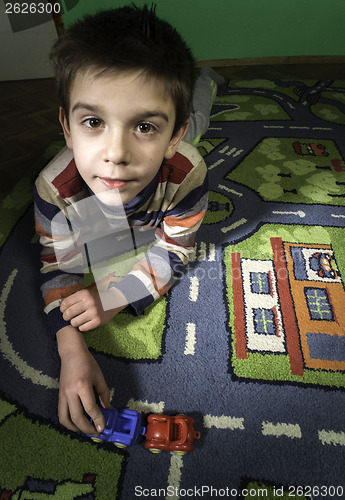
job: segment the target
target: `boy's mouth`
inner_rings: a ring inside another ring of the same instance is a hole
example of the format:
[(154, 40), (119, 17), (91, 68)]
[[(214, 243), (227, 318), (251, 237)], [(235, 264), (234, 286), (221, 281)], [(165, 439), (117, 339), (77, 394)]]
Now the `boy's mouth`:
[(121, 189), (127, 185), (129, 181), (128, 180), (116, 179), (101, 177), (99, 177), (100, 180), (107, 189)]

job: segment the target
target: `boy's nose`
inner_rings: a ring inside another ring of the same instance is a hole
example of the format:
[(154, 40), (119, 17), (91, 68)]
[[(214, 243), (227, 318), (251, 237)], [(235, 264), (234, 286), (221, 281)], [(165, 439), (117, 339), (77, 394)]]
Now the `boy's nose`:
[(105, 140), (104, 155), (104, 162), (110, 162), (114, 164), (127, 164), (130, 162), (129, 139), (124, 131), (118, 130), (108, 134)]

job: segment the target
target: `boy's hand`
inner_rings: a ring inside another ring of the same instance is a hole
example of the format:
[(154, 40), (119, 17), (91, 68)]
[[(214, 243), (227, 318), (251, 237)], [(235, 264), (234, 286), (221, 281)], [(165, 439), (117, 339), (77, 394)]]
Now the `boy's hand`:
[(60, 306), (60, 310), (63, 314), (64, 321), (70, 321), (71, 325), (81, 331), (85, 332), (106, 324), (119, 312), (126, 307), (126, 300), (120, 292), (114, 288), (104, 293), (109, 295), (110, 304), (114, 304), (114, 308), (104, 311), (98, 292), (94, 290), (87, 289), (81, 290), (64, 299)]
[[(82, 335), (74, 327), (68, 326), (61, 329), (57, 334), (58, 347), (61, 361), (60, 383), (58, 413), (60, 423), (70, 430), (75, 431), (81, 431), (86, 434), (90, 434), (96, 436), (105, 429), (105, 421), (101, 411), (96, 403), (95, 393), (97, 394), (103, 407), (110, 408), (110, 400), (109, 391), (102, 373), (97, 363), (88, 350)], [(84, 409), (89, 417), (93, 419), (94, 425), (90, 424), (90, 420), (85, 416)]]

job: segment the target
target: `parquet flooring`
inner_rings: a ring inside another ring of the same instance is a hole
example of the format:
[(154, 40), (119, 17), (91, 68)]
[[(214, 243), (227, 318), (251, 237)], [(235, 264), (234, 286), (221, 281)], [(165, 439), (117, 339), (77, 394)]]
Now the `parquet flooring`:
[[(60, 126), (58, 120), (58, 102), (55, 92), (55, 85), (53, 79), (0, 82), (0, 112), (1, 116), (0, 129), (0, 200), (10, 191), (28, 168), (43, 152), (52, 140), (60, 131)], [(299, 65), (285, 64), (287, 65), (214, 67), (217, 71), (228, 78), (262, 78), (279, 77), (283, 78), (336, 79), (345, 79), (345, 65), (325, 64), (318, 65), (310, 64)]]
[(45, 149), (60, 130), (58, 119), (58, 102), (55, 92), (55, 84), (53, 79), (0, 82), (0, 113), (1, 117), (0, 132), (0, 200), (4, 197), (13, 187), (23, 174)]

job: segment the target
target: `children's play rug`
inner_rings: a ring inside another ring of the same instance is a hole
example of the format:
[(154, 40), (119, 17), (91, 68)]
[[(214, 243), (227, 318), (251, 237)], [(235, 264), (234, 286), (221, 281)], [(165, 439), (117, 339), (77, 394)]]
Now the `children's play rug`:
[(0, 446), (0, 499), (111, 499), (131, 500), (137, 498), (259, 498), (338, 499), (345, 496), (345, 81), (254, 80), (230, 81), (219, 89), (209, 129), (198, 146), (208, 166), (210, 184), (209, 209), (198, 236), (194, 259), (184, 277), (169, 294), (136, 319), (124, 312), (108, 327), (88, 333), (85, 337), (111, 388), (113, 406), (140, 411), (144, 424), (149, 413), (186, 414), (195, 418), (195, 427), (201, 434), (193, 453), (181, 456), (165, 452), (155, 456), (144, 448), (144, 438), (131, 448), (120, 450), (113, 445), (92, 442), (85, 436), (72, 433), (59, 426), (57, 415), (59, 363), (55, 342), (48, 329), (39, 288), (39, 246), (34, 230), (31, 194), (35, 174), (63, 144), (57, 140), (1, 204), (0, 221), (2, 248), (0, 256)]

